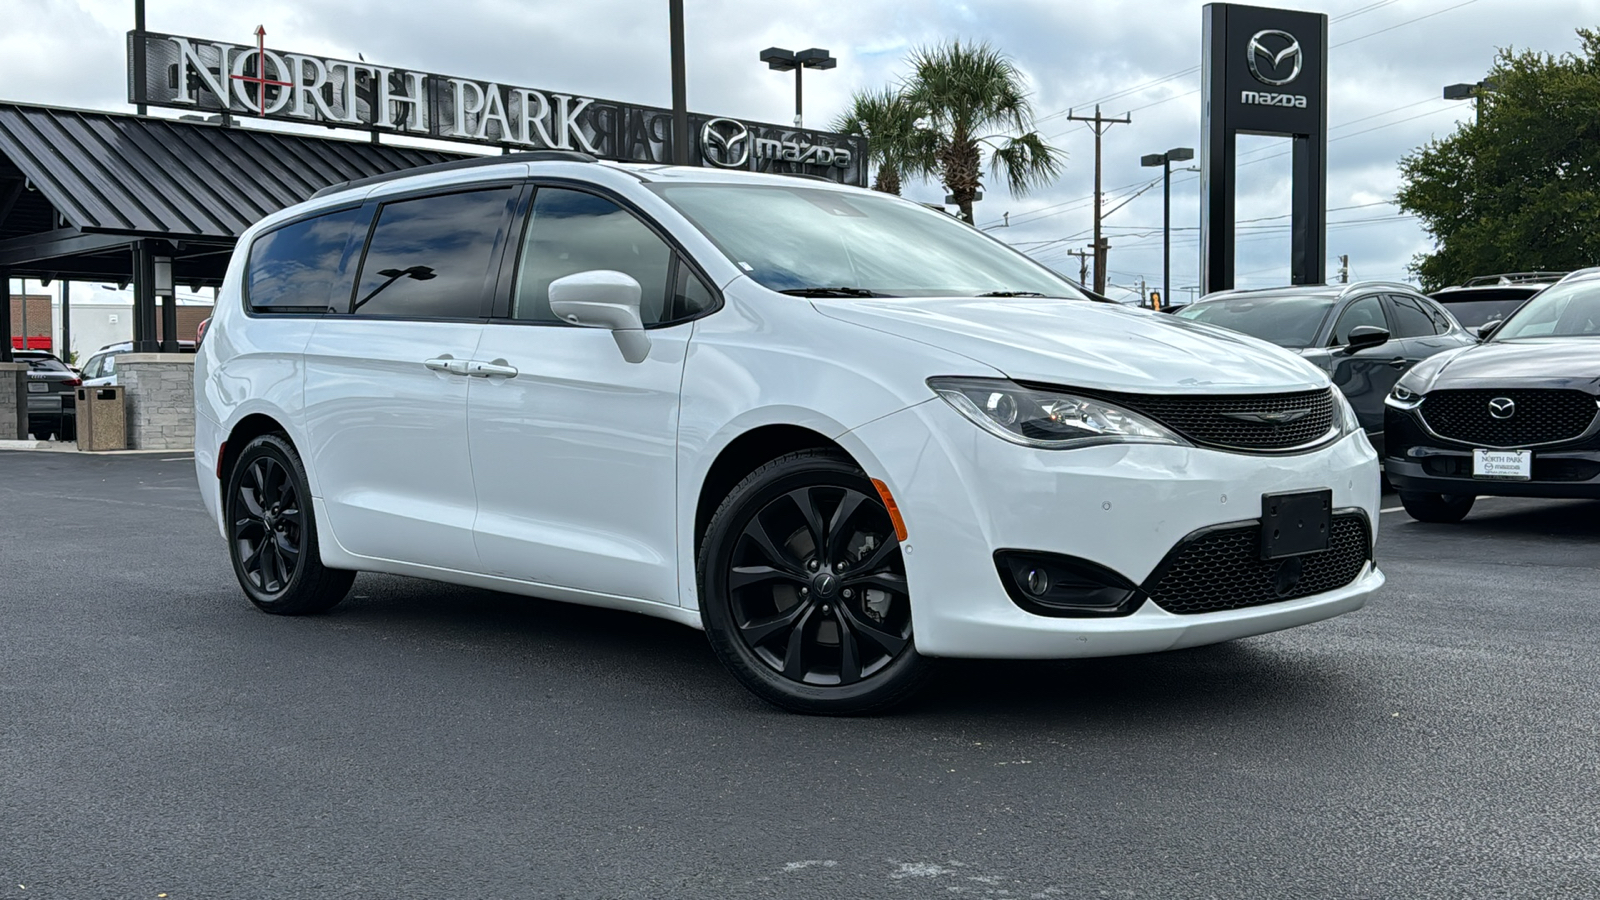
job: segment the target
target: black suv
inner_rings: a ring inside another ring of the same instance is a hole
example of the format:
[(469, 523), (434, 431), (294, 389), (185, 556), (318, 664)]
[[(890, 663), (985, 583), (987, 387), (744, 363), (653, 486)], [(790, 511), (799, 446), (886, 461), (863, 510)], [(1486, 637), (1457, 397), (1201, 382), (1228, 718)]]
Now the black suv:
[(13, 357), (16, 362), (28, 364), (27, 387), (28, 430), (37, 439), (58, 438), (62, 440), (73, 440), (76, 436), (76, 417), (75, 392), (81, 381), (80, 377), (58, 358), (48, 352), (35, 350), (14, 350)]
[(1600, 498), (1600, 271), (1576, 273), (1542, 290), (1508, 318), (1485, 328), (1484, 344), (1438, 355), (1420, 364), (1401, 378), (1386, 400), (1387, 473), (1410, 516), (1428, 522), (1457, 522), (1468, 514), (1477, 495)]

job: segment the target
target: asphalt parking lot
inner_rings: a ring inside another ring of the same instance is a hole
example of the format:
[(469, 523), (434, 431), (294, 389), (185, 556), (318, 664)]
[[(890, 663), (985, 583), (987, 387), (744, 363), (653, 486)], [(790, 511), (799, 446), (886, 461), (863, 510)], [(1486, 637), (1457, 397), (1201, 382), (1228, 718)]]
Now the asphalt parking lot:
[(722, 672), (699, 633), (661, 621), (395, 577), (362, 575), (350, 599), (325, 617), (283, 620), (255, 612), (236, 588), (223, 545), (200, 509), (189, 457), (4, 453), (0, 466), (0, 898), (450, 897), (1184, 897), (1409, 898), (1592, 897), (1600, 894), (1600, 682), (1593, 636), (1600, 630), (1600, 502), (1484, 500), (1462, 526), (1423, 526), (1397, 511), (1382, 515), (1379, 555), (1391, 583), (1363, 612), (1289, 632), (1156, 656), (1052, 663), (952, 663), (908, 709), (880, 719), (803, 719), (764, 707)]

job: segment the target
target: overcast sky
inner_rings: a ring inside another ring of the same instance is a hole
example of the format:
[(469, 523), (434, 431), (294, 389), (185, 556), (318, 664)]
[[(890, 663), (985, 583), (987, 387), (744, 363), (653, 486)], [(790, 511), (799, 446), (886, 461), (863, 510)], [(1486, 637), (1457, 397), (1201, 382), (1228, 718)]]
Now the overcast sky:
[[(845, 106), (852, 90), (894, 82), (905, 74), (904, 55), (916, 46), (958, 38), (988, 41), (1013, 57), (1028, 77), (1041, 132), (1069, 155), (1065, 173), (1056, 185), (1018, 198), (996, 183), (976, 209), (979, 226), (994, 226), (1009, 212), (1012, 225), (989, 231), (1075, 276), (1078, 263), (1065, 251), (1086, 247), (1091, 221), (1093, 141), (1085, 126), (1065, 120), (1068, 108), (1089, 111), (1098, 99), (1109, 116), (1132, 112), (1132, 124), (1112, 126), (1105, 139), (1105, 184), (1113, 207), (1160, 171), (1140, 168), (1140, 155), (1200, 143), (1201, 3), (1190, 0), (1017, 0), (960, 3), (943, 0), (787, 1), (686, 0), (689, 105), (698, 112), (784, 123), (791, 116), (792, 75), (768, 71), (756, 56), (765, 46), (828, 48), (840, 61), (835, 70), (806, 73), (806, 123), (822, 126)], [(1330, 15), (1329, 255), (1349, 254), (1355, 278), (1404, 279), (1409, 258), (1429, 247), (1428, 235), (1391, 205), (1400, 156), (1472, 116), (1472, 104), (1440, 99), (1442, 85), (1481, 79), (1501, 46), (1564, 53), (1578, 48), (1574, 28), (1600, 26), (1600, 0), (1332, 0), (1282, 5)], [(249, 44), (256, 25), (266, 26), (268, 46), (410, 68), (656, 105), (670, 106), (666, 0), (310, 0), (240, 4), (195, 0), (147, 0), (149, 29)], [(0, 99), (127, 111), (125, 33), (132, 25), (132, 0), (2, 0), (7, 13), (0, 39)], [(1265, 286), (1288, 281), (1289, 160), (1286, 140), (1240, 138), (1238, 278), (1239, 286)], [(1108, 216), (1111, 281), (1123, 286), (1161, 279), (1159, 185)], [(1174, 175), (1172, 278), (1176, 295), (1197, 282), (1197, 175)], [(918, 200), (942, 200), (940, 185), (912, 183), (906, 193)]]

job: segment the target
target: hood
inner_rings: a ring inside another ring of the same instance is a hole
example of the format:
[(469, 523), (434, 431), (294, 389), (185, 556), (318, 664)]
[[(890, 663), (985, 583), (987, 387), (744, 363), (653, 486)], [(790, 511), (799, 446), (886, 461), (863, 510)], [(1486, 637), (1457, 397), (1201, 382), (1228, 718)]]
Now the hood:
[(1040, 298), (869, 298), (815, 300), (817, 310), (829, 317), (946, 349), (998, 369), (1014, 380), (1147, 394), (1175, 390), (1199, 393), (1253, 393), (1316, 389), (1330, 384), (1325, 374), (1294, 354), (1270, 344), (1231, 331), (1153, 311), (1102, 303)]
[(1532, 387), (1577, 389), (1600, 396), (1600, 337), (1546, 338), (1494, 341), (1431, 357), (1418, 365), (1406, 378), (1406, 387), (1422, 392), (1443, 388)]

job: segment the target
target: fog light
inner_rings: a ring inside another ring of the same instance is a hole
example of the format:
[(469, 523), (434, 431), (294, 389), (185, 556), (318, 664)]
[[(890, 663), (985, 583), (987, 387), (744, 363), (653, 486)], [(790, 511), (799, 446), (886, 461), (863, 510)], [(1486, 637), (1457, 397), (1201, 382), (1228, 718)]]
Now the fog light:
[(1077, 616), (1116, 616), (1130, 614), (1144, 600), (1136, 586), (1115, 571), (1090, 561), (1065, 555), (1032, 551), (1002, 550), (995, 554), (996, 565), (1002, 582), (1012, 600), (1020, 607), (1035, 614), (1060, 617)]
[(1025, 574), (1023, 584), (1027, 592), (1037, 598), (1046, 595), (1051, 585), (1049, 575), (1041, 568), (1031, 568)]

